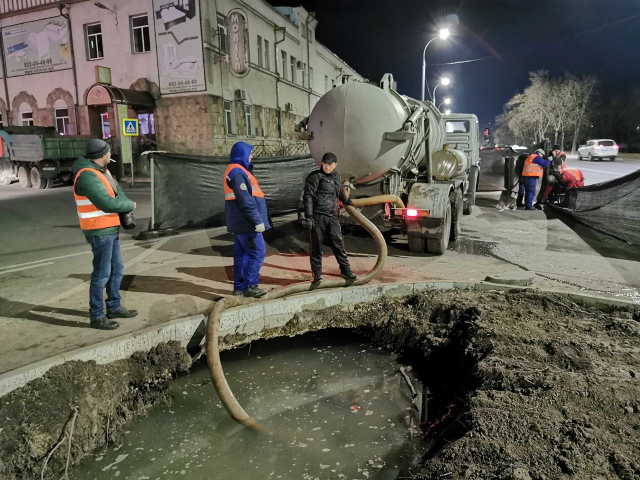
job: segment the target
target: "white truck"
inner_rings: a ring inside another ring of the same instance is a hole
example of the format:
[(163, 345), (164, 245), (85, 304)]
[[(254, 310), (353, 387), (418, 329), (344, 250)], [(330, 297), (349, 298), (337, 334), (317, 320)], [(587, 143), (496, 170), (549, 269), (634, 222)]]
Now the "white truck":
[(405, 203), (404, 209), (390, 203), (363, 207), (361, 211), (383, 231), (399, 230), (407, 235), (410, 251), (417, 253), (443, 254), (447, 249), (450, 241), (455, 241), (461, 234), (463, 212), (470, 214), (475, 203), (475, 194), (480, 172), (479, 164), (478, 123), (477, 116), (470, 114), (457, 114), (443, 115), (432, 102), (422, 102), (398, 93), (392, 75), (386, 73), (379, 86), (365, 83), (349, 83), (336, 87), (323, 96), (314, 107), (307, 124), (307, 136), (312, 156), (318, 164), (325, 152), (336, 153), (343, 184), (349, 190), (353, 199), (387, 195), (397, 196)]

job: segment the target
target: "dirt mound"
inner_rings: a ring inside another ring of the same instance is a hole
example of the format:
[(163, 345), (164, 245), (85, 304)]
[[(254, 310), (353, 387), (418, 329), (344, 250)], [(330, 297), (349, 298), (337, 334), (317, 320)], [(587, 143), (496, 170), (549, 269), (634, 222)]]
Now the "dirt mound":
[(5, 396), (0, 399), (0, 476), (3, 480), (40, 478), (46, 463), (45, 478), (59, 479), (68, 462), (72, 465), (107, 442), (116, 442), (124, 424), (134, 416), (144, 414), (152, 406), (168, 398), (164, 395), (169, 381), (177, 372), (188, 371), (191, 365), (191, 357), (178, 343), (160, 344), (148, 353), (137, 353), (128, 359), (105, 365), (98, 365), (94, 362), (70, 362), (54, 367), (44, 376)]
[[(568, 297), (519, 292), (513, 293), (456, 290), (427, 292), (399, 299), (385, 298), (352, 307), (345, 305), (324, 310), (302, 312), (283, 327), (262, 333), (263, 338), (297, 334), (329, 327), (356, 328), (377, 344), (398, 352), (402, 361), (410, 364), (422, 384), (420, 458), (404, 478), (429, 479), (523, 480), (580, 479), (639, 479), (640, 471), (640, 311), (629, 308), (599, 309), (573, 303)], [(164, 399), (167, 382), (176, 372), (188, 370), (192, 360), (178, 345), (170, 344), (110, 365), (74, 362), (54, 368), (47, 375), (0, 400), (0, 478), (38, 479), (44, 465), (60, 479), (68, 458), (71, 465), (115, 437), (126, 421)], [(255, 338), (236, 335), (223, 338), (223, 348), (247, 342)], [(71, 455), (67, 456), (68, 439), (72, 434)]]
[(350, 321), (363, 321), (370, 336), (377, 341), (402, 352), (423, 376), (431, 394), (427, 421), (422, 425), (427, 449), (419, 467), (413, 469), (411, 478), (435, 479), (450, 478), (537, 480), (565, 478), (640, 479), (640, 314), (634, 308), (604, 311), (579, 305), (564, 297), (521, 293), (510, 294), (458, 291), (408, 297), (399, 301), (386, 299), (356, 307)]

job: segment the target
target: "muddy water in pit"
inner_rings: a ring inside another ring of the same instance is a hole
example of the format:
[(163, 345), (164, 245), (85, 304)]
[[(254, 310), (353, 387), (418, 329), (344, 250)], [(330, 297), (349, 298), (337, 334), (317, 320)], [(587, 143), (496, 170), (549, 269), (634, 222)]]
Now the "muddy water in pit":
[(394, 355), (366, 344), (362, 338), (348, 332), (335, 330), (308, 334), (300, 337), (256, 342), (250, 347), (222, 353), (222, 360), (230, 386), (247, 411), (274, 431), (272, 435), (256, 434), (235, 424), (223, 408), (211, 384), (206, 366), (201, 364), (188, 376), (175, 380), (170, 391), (173, 401), (170, 407), (158, 407), (131, 427), (119, 447), (111, 446), (106, 453), (92, 457), (75, 469), (72, 479), (162, 480), (173, 478), (187, 478), (192, 480), (233, 479), (396, 479), (409, 463), (412, 454), (405, 444), (409, 437), (408, 424), (410, 394)]

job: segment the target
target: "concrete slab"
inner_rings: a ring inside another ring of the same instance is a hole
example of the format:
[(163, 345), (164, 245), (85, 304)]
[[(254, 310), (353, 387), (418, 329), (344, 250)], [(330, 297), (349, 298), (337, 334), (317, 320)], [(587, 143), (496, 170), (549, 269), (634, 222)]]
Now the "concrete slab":
[(489, 282), (507, 285), (524, 286), (532, 285), (536, 277), (535, 273), (519, 270), (517, 271), (505, 272), (487, 276), (485, 280)]

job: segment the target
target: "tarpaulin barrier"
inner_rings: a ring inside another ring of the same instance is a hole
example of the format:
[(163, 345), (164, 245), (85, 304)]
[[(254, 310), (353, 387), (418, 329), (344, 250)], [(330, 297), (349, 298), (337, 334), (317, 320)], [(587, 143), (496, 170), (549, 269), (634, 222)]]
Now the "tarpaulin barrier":
[(628, 175), (609, 181), (577, 189), (571, 192), (568, 207), (558, 209), (569, 215), (585, 225), (629, 243), (640, 246), (640, 170)]
[[(152, 230), (213, 227), (225, 225), (224, 207), (223, 176), (229, 162), (229, 157), (217, 157), (160, 153), (154, 153), (152, 159)], [(317, 167), (310, 155), (262, 158), (254, 159), (254, 173), (264, 192), (270, 215), (282, 214), (296, 210), (306, 176)]]

